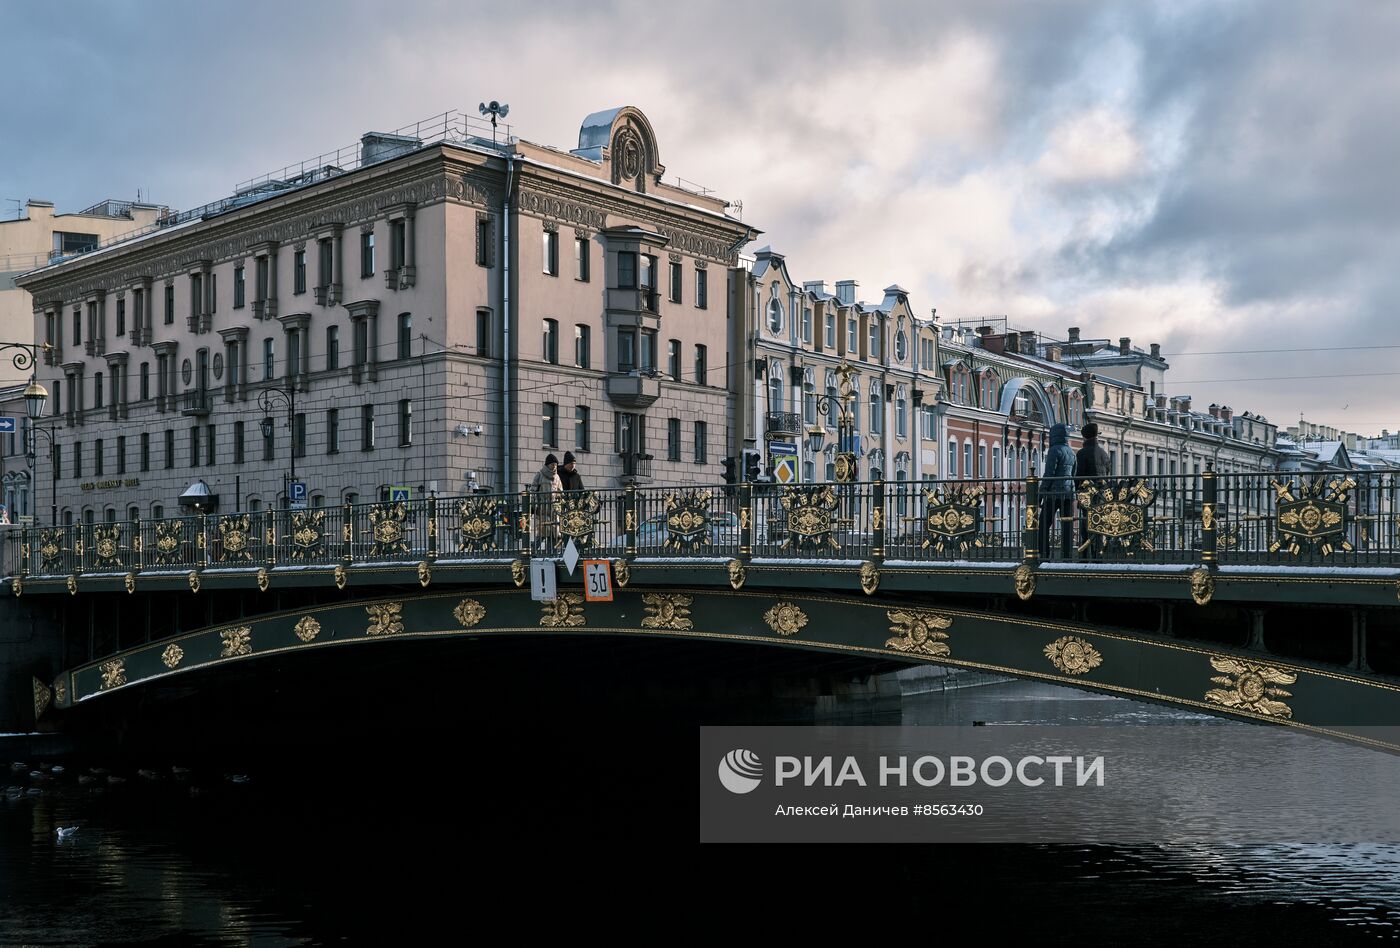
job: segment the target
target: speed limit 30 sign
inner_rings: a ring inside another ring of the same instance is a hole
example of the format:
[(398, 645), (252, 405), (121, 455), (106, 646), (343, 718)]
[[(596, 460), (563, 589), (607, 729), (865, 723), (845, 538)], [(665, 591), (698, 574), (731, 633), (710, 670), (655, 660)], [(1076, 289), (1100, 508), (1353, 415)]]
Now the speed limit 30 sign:
[(611, 564), (609, 560), (588, 559), (584, 561), (584, 576), (585, 600), (589, 602), (613, 602), (613, 594)]

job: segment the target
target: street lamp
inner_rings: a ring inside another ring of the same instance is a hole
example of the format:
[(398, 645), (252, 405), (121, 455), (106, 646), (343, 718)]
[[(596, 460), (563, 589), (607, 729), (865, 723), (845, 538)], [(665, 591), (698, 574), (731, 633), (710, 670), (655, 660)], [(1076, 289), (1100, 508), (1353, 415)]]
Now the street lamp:
[(295, 459), (297, 451), (295, 421), (295, 387), (290, 387), (286, 390), (275, 388), (265, 388), (259, 392), (258, 405), (264, 416), (260, 423), (260, 427), (265, 440), (269, 440), (273, 437), (274, 422), (271, 416), (272, 410), (285, 404), (288, 414), (288, 427), (290, 435), (290, 481), (284, 485), (284, 497), (290, 509), (290, 484), (296, 481)]
[(42, 417), (44, 408), (48, 398), (48, 390), (39, 383), (35, 377), (31, 377), (31, 380), (24, 393), (27, 414), (31, 421), (35, 421)]
[(53, 430), (49, 428), (44, 428), (32, 423), (29, 428), (31, 441), (26, 445), (27, 465), (31, 471), (35, 469), (38, 436), (42, 435), (49, 448), (51, 481), (51, 526), (57, 526), (57, 466), (55, 462), (55, 444)]
[[(834, 410), (838, 412), (838, 453), (835, 460), (835, 480), (840, 483), (850, 483), (856, 480), (857, 460), (854, 450), (854, 418), (851, 406), (855, 399), (855, 383), (851, 380), (857, 371), (844, 361), (836, 370), (839, 377), (839, 395), (835, 398), (827, 394), (819, 394), (815, 396), (818, 412), (829, 415)], [(807, 446), (814, 456), (821, 454), (826, 436), (825, 426), (815, 424), (807, 429)]]

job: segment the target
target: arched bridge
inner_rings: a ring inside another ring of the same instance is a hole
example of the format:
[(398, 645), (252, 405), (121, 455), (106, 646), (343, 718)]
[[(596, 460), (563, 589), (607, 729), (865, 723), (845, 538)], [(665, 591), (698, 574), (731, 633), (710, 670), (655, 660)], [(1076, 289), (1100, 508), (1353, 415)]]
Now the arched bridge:
[[(115, 693), (189, 674), (294, 653), (392, 641), (517, 636), (624, 636), (746, 643), (859, 657), (891, 664), (937, 663), (1050, 681), (1227, 716), (1299, 727), (1400, 748), (1366, 730), (1400, 722), (1400, 577), (1390, 485), (1305, 480), (1239, 483), (1209, 475), (1192, 485), (1149, 480), (1085, 482), (1062, 524), (1071, 531), (1071, 557), (1046, 554), (1038, 484), (1024, 481), (664, 489), (566, 494), (542, 506), (529, 497), (471, 496), (304, 511), (246, 513), (16, 531), (10, 542), (12, 603), (53, 646), (29, 658), (36, 714), (60, 722), (62, 712)], [(615, 587), (612, 602), (585, 601), (581, 568), (571, 576), (561, 568), (554, 602), (533, 601), (526, 586), (529, 560), (555, 556), (570, 543), (586, 557), (610, 561)]]

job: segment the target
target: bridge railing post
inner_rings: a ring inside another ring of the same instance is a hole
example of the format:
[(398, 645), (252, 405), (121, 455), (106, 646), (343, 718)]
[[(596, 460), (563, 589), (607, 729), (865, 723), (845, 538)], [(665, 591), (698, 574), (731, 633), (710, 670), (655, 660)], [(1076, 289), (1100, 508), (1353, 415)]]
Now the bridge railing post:
[(1218, 485), (1217, 476), (1212, 463), (1208, 462), (1202, 474), (1201, 542), (1201, 558), (1206, 565), (1214, 565), (1217, 558), (1217, 543), (1216, 514), (1218, 494)]
[(753, 507), (753, 482), (746, 481), (739, 484), (740, 507), (739, 524), (740, 528), (739, 543), (739, 559), (746, 564), (752, 559), (753, 527), (752, 523)]
[(139, 573), (144, 567), (144, 553), (145, 545), (143, 535), (143, 522), (139, 515), (131, 524), (132, 532), (131, 550), (132, 558), (132, 570)]
[[(27, 526), (22, 528), (20, 537), (18, 573), (23, 576), (28, 576), (30, 571), (30, 552), (31, 548), (30, 531)], [(13, 553), (13, 546), (11, 550)]]
[(625, 555), (628, 560), (635, 559), (637, 552), (638, 506), (636, 487), (634, 483), (625, 484), (623, 495), (625, 542)]
[(438, 502), (435, 491), (429, 495), (427, 503), (428, 529), (428, 557), (432, 562), (438, 558)]
[(883, 562), (884, 554), (886, 526), (885, 493), (885, 482), (881, 479), (877, 479), (872, 482), (871, 513), (871, 526), (872, 536), (870, 554), (870, 560), (878, 565)]
[(531, 529), (531, 497), (528, 489), (522, 489), (518, 495), (518, 505), (515, 519), (517, 543), (522, 559), (528, 562), (531, 557), (532, 548)]
[(354, 509), (352, 503), (345, 503), (343, 507), (341, 536), (342, 540), (342, 557), (345, 564), (350, 564), (353, 560), (354, 520)]
[(1025, 488), (1026, 505), (1022, 541), (1024, 562), (1033, 565), (1040, 559), (1039, 540), (1039, 520), (1042, 513), (1039, 509), (1040, 479), (1034, 475), (1026, 479)]

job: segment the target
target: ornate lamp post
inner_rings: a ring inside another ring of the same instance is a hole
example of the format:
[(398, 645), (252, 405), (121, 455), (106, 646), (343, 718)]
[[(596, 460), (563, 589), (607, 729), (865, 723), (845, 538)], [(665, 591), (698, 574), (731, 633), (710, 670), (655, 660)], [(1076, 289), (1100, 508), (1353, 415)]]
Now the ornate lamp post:
[[(855, 383), (851, 380), (857, 371), (844, 361), (836, 370), (839, 377), (839, 395), (835, 398), (827, 394), (816, 395), (817, 410), (828, 415), (833, 411), (838, 411), (838, 451), (835, 463), (835, 480), (839, 483), (850, 483), (855, 481), (858, 468), (856, 455), (854, 451), (854, 417), (852, 407), (855, 397)], [(815, 456), (822, 452), (826, 434), (825, 426), (816, 424), (807, 429), (807, 444), (810, 452)]]
[[(37, 377), (32, 372), (39, 350), (47, 351), (52, 347), (47, 343), (38, 344), (11, 342), (0, 342), (0, 352), (16, 350), (11, 360), (14, 367), (20, 371), (31, 370), (31, 379), (23, 394), (31, 431), (38, 432), (37, 422), (42, 416), (49, 396), (46, 388), (37, 381)], [(34, 441), (26, 444), (26, 453), (31, 469), (33, 465), (34, 453)], [(52, 431), (43, 431), (52, 449), (53, 441)], [(56, 480), (55, 478), (53, 518), (56, 524)]]
[(265, 414), (259, 425), (265, 439), (271, 439), (275, 423), (271, 416), (272, 411), (280, 405), (285, 405), (288, 413), (288, 427), (290, 435), (290, 481), (284, 484), (284, 497), (290, 509), (290, 484), (296, 481), (295, 461), (297, 448), (296, 441), (297, 434), (295, 426), (295, 389), (264, 388), (258, 395), (258, 407)]

